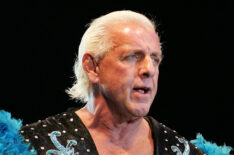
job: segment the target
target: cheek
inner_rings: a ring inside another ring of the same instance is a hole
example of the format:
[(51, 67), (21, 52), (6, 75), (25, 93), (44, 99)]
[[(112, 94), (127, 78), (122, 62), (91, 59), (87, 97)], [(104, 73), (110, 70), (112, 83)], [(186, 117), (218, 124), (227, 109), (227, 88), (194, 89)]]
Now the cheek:
[(158, 80), (159, 75), (159, 71), (158, 69), (155, 73), (154, 78), (153, 78), (156, 83)]
[(155, 90), (157, 90), (158, 84), (158, 82), (159, 72), (157, 71), (152, 79), (153, 83), (153, 88), (154, 86)]
[(123, 90), (129, 84), (131, 80), (130, 80), (133, 74), (130, 68), (120, 64), (116, 63), (111, 65), (111, 64), (104, 66), (103, 65), (104, 71), (103, 69), (100, 75), (100, 83), (107, 84), (113, 88), (114, 89), (118, 89), (116, 88), (122, 87)]
[(121, 91), (123, 91), (131, 85), (133, 73), (130, 68), (123, 67), (121, 66), (117, 66), (119, 67), (115, 67), (115, 69), (113, 71), (113, 76), (115, 76), (115, 79), (112, 81), (111, 82), (117, 87), (121, 89)]

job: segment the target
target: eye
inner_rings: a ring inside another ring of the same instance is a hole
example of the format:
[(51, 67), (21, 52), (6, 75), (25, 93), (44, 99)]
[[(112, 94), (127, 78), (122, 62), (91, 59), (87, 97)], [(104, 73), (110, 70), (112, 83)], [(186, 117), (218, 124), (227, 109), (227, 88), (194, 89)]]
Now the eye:
[(137, 61), (140, 60), (141, 56), (140, 58), (140, 55), (136, 54), (132, 54), (127, 56), (123, 59), (128, 60), (132, 61), (131, 60)]
[(156, 56), (153, 56), (151, 57), (154, 62), (158, 64), (160, 63), (160, 58)]
[(151, 56), (151, 58), (153, 61), (155, 65), (159, 65), (161, 62), (161, 58), (157, 56)]

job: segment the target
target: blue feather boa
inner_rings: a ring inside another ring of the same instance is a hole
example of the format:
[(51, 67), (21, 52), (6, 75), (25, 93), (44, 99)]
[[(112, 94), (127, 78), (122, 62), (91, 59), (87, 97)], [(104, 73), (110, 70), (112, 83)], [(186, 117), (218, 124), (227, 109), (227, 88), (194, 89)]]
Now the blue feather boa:
[[(30, 144), (24, 142), (24, 138), (19, 132), (20, 129), (22, 125), (22, 121), (11, 118), (11, 114), (3, 110), (0, 110), (0, 155), (35, 155), (37, 154), (35, 150), (34, 149), (30, 150), (29, 149)], [(208, 155), (230, 155), (230, 151), (232, 150), (232, 147), (224, 145), (225, 146), (218, 146), (214, 143), (209, 142), (205, 140), (201, 134), (197, 134), (197, 139), (193, 140), (191, 140), (191, 144), (192, 143), (202, 150), (202, 151)]]
[(34, 149), (30, 150), (29, 149), (30, 144), (28, 143), (24, 143), (24, 138), (19, 132), (20, 129), (22, 125), (22, 121), (11, 118), (11, 114), (3, 110), (0, 110), (0, 155), (35, 155), (37, 154), (35, 150)]
[(230, 151), (234, 150), (233, 149), (232, 147), (228, 146), (227, 147), (224, 143), (224, 146), (217, 146), (217, 144), (216, 143), (212, 143), (205, 140), (203, 136), (199, 133), (198, 133), (196, 137), (198, 139), (191, 140), (191, 144), (192, 143), (202, 150), (202, 151), (208, 155), (230, 155)]

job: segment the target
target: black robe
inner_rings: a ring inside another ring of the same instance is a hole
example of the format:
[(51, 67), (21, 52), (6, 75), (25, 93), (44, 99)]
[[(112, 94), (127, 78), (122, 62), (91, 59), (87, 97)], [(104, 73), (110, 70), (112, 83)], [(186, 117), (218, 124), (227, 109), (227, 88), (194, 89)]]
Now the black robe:
[[(30, 142), (32, 147), (37, 151), (38, 155), (52, 154), (71, 155), (98, 155), (97, 149), (93, 140), (88, 130), (85, 126), (81, 120), (74, 112), (79, 109), (74, 108), (65, 112), (48, 118), (42, 121), (37, 122), (32, 124), (23, 126), (19, 132), (25, 137), (25, 142)], [(170, 129), (164, 125), (158, 122), (153, 118), (149, 116), (145, 117), (150, 126), (154, 143), (154, 155), (205, 155), (202, 151), (176, 132), (176, 131)]]

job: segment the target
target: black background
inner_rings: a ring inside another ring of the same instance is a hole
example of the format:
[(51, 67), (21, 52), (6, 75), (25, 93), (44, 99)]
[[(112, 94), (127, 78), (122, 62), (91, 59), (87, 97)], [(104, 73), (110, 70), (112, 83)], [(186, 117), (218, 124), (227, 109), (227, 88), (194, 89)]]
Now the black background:
[[(8, 111), (12, 113), (13, 117), (23, 119), (24, 123), (31, 123), (36, 121), (61, 112), (70, 107), (77, 106), (77, 103), (69, 98), (65, 91), (74, 81), (74, 77), (72, 69), (80, 40), (85, 30), (85, 25), (95, 18), (112, 11), (126, 9), (137, 11), (144, 14), (150, 18), (154, 18), (159, 25), (158, 30), (163, 45), (164, 59), (160, 68), (160, 72), (158, 93), (149, 114), (158, 120), (171, 128), (176, 130), (188, 139), (194, 139), (198, 132), (202, 133), (207, 140), (215, 142), (220, 145), (225, 143), (234, 147), (233, 106), (233, 51), (233, 5), (232, 1), (159, 1), (149, 2), (145, 1), (140, 3), (135, 1), (126, 2), (117, 2), (113, 1), (106, 3), (98, 1), (87, 1), (83, 4), (78, 5), (58, 2), (51, 4), (47, 2), (30, 2), (31, 7), (21, 6), (16, 9), (10, 9), (3, 13), (2, 25), (4, 25), (4, 49), (1, 53), (1, 90), (1, 99), (0, 108)], [(53, 4), (56, 4), (56, 10)]]

